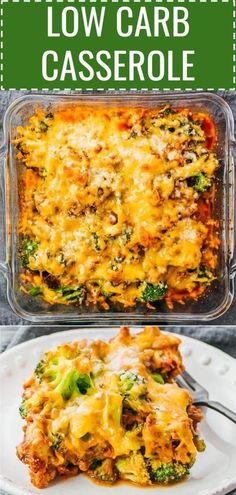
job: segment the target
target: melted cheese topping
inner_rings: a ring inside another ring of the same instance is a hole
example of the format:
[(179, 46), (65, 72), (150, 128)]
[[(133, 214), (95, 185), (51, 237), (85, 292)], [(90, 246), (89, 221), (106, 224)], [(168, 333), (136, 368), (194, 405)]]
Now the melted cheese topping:
[[(181, 340), (170, 334), (162, 334), (157, 327), (147, 327), (139, 333), (131, 335), (128, 327), (123, 327), (118, 335), (107, 343), (98, 340), (92, 341), (85, 340), (62, 345), (56, 349), (45, 354), (44, 359), (38, 366), (34, 375), (25, 383), (23, 396), (26, 409), (25, 441), (18, 447), (18, 455), (30, 468), (33, 483), (39, 486), (38, 476), (46, 473), (46, 485), (48, 481), (48, 473), (63, 473), (62, 467), (70, 462), (84, 471), (89, 470), (93, 460), (110, 458), (114, 464), (119, 456), (130, 456), (142, 450), (147, 463), (154, 457), (161, 463), (179, 462), (183, 464), (193, 463), (196, 456), (193, 423), (188, 414), (188, 408), (191, 403), (189, 391), (180, 388), (174, 383), (156, 383), (153, 373), (158, 370), (159, 375), (170, 381), (183, 369), (178, 347)], [(76, 372), (78, 377), (90, 377), (91, 382), (87, 390), (82, 392), (67, 380)], [(36, 458), (39, 464), (38, 470), (34, 470)], [(45, 480), (41, 478), (41, 487)]]
[[(208, 193), (198, 193), (191, 181), (200, 173), (213, 182), (213, 177), (218, 165), (213, 149), (215, 128), (206, 114), (193, 114), (188, 110), (128, 108), (91, 108), (74, 105), (58, 108), (47, 114), (38, 108), (28, 125), (18, 128), (18, 136), (15, 142), (18, 152), (17, 156), (26, 166), (23, 184), (21, 216), (19, 229), (24, 239), (30, 239), (37, 243), (37, 249), (28, 254), (28, 281), (38, 288), (43, 298), (50, 303), (70, 304), (76, 302), (75, 297), (65, 297), (64, 289), (73, 291), (83, 287), (83, 297), (76, 299), (80, 304), (84, 299), (87, 304), (101, 304), (107, 309), (110, 301), (128, 306), (134, 305), (139, 301), (149, 302), (142, 295), (147, 284), (164, 284), (169, 290), (164, 294), (170, 306), (172, 294), (178, 293), (180, 298), (193, 297), (202, 292), (214, 276), (218, 243), (216, 233), (217, 224), (211, 221), (212, 186)], [(208, 216), (201, 215), (199, 204), (208, 204)]]

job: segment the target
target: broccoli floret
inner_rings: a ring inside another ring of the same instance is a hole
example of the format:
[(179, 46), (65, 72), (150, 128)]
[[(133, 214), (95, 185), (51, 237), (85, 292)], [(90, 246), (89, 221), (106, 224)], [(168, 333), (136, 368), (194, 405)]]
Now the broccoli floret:
[(100, 243), (99, 241), (99, 237), (97, 233), (95, 232), (92, 233), (92, 234), (94, 246), (94, 248), (96, 251), (100, 251), (101, 249)]
[(130, 371), (125, 371), (120, 374), (119, 378), (120, 382), (120, 390), (122, 394), (123, 395), (132, 397), (134, 399), (142, 396), (146, 394), (147, 389), (145, 380), (142, 376), (138, 376), (138, 375)]
[(46, 359), (40, 361), (37, 365), (34, 371), (40, 383), (44, 380), (48, 382), (53, 382), (55, 388), (57, 384), (59, 384), (62, 378), (60, 373), (57, 368), (58, 363), (58, 359), (55, 358), (51, 360), (47, 361), (47, 356)]
[(89, 475), (94, 478), (111, 484), (115, 482), (117, 478), (117, 471), (114, 466), (114, 462), (112, 459), (108, 459), (102, 460), (97, 459), (93, 460), (89, 467)]
[(69, 400), (73, 393), (85, 395), (88, 389), (92, 386), (92, 382), (90, 376), (85, 374), (80, 374), (77, 370), (73, 370), (69, 372), (64, 377), (57, 386), (55, 390), (61, 394), (64, 400)]
[(105, 289), (101, 288), (101, 293), (104, 297), (109, 298), (111, 297), (116, 293), (112, 292), (107, 292)]
[(22, 245), (22, 254), (21, 259), (23, 267), (27, 268), (29, 263), (29, 260), (30, 256), (34, 255), (38, 247), (38, 242), (25, 238)]
[(163, 282), (161, 282), (155, 285), (150, 283), (146, 283), (145, 287), (142, 294), (142, 300), (145, 302), (152, 302), (163, 299), (167, 291), (167, 285)]
[(50, 112), (46, 114), (43, 120), (39, 121), (39, 122), (38, 126), (40, 131), (44, 133), (47, 132), (48, 129), (50, 125), (50, 120), (52, 120), (54, 118), (52, 113)]
[(152, 372), (154, 373), (151, 373), (151, 377), (155, 380), (154, 381), (160, 384), (164, 384), (165, 382), (163, 377), (160, 373), (156, 372)]
[(45, 121), (41, 120), (39, 123), (39, 128), (41, 132), (45, 132), (47, 131), (49, 126), (47, 124)]
[(16, 149), (22, 153), (23, 151), (23, 144), (20, 140), (16, 145)]
[(66, 301), (75, 302), (79, 301), (80, 305), (83, 301), (85, 296), (85, 289), (82, 287), (78, 287), (75, 289), (71, 289), (67, 287), (58, 287), (56, 290), (56, 292), (61, 292), (62, 294), (62, 299)]
[(131, 138), (136, 138), (140, 136), (140, 135), (136, 130), (132, 129), (129, 136), (129, 140)]
[(45, 371), (45, 366), (46, 364), (44, 360), (41, 360), (37, 365), (34, 371), (40, 383), (42, 381)]
[(91, 434), (88, 432), (84, 434), (80, 439), (84, 441), (84, 442), (88, 442), (91, 438)]
[(202, 283), (208, 284), (212, 281), (213, 277), (213, 274), (205, 267), (200, 267), (200, 268), (197, 272), (197, 276), (196, 281), (200, 281)]
[(205, 174), (200, 172), (195, 176), (194, 177), (195, 180), (194, 189), (198, 191), (199, 192), (204, 192), (211, 186), (211, 182), (209, 178), (207, 178)]
[(19, 409), (20, 414), (23, 419), (27, 419), (26, 418), (30, 409), (35, 408), (37, 408), (41, 406), (43, 402), (41, 398), (36, 395), (33, 395), (33, 396), (27, 399), (23, 399)]
[(174, 109), (169, 106), (166, 106), (165, 108), (160, 111), (160, 113), (162, 113), (166, 116), (171, 114), (175, 114), (177, 112)]
[(25, 146), (23, 142), (21, 141), (19, 141), (16, 145), (16, 149), (20, 152), (23, 157), (24, 157), (30, 153), (27, 151)]
[(133, 230), (132, 226), (128, 226), (130, 225), (127, 226), (123, 229), (122, 238), (124, 244), (128, 243), (131, 238), (133, 231)]
[(58, 385), (56, 386), (55, 390), (61, 394), (64, 400), (69, 400), (71, 397), (73, 393), (76, 388), (76, 384), (77, 372), (76, 370), (71, 370), (73, 371), (68, 372), (60, 381)]
[(124, 407), (127, 407), (132, 409), (138, 413), (139, 414), (144, 415), (150, 412), (150, 407), (146, 400), (142, 397), (134, 398), (129, 395), (125, 395), (123, 405), (124, 403)]
[(160, 462), (160, 460), (154, 459), (149, 459), (148, 463), (148, 467), (151, 480), (154, 482), (166, 484), (180, 480), (184, 478), (189, 475), (189, 464), (184, 464), (177, 462), (172, 462), (165, 464)]
[(35, 370), (35, 373), (40, 382), (44, 380), (50, 382), (54, 387), (55, 391), (59, 392), (62, 396), (64, 400), (69, 400), (74, 393), (84, 395), (87, 393), (88, 389), (92, 387), (92, 381), (90, 375), (86, 374), (81, 374), (75, 369), (70, 370), (63, 376), (57, 367), (58, 361), (55, 359), (48, 363), (47, 361), (43, 360), (39, 362)]
[(100, 459), (93, 459), (89, 466), (89, 470), (93, 471), (97, 469), (97, 468), (101, 466), (103, 461)]
[(121, 479), (130, 480), (135, 483), (137, 483), (141, 485), (145, 485), (150, 483), (149, 473), (148, 472), (143, 455), (139, 452), (134, 453), (127, 457), (121, 457), (117, 459), (116, 463), (116, 467), (119, 473), (119, 476)]
[(29, 290), (29, 294), (33, 296), (36, 296), (42, 294), (42, 288), (39, 286), (35, 287), (34, 287)]
[(58, 450), (59, 449), (64, 438), (62, 434), (58, 433), (52, 435), (52, 443), (51, 447), (55, 450)]
[(92, 381), (90, 375), (86, 374), (77, 374), (79, 375), (76, 381), (76, 385), (82, 395), (85, 395), (90, 387), (92, 387)]
[(48, 112), (46, 115), (46, 119), (48, 120), (52, 120), (54, 117), (53, 113), (52, 112)]
[(27, 408), (26, 400), (23, 400), (19, 408), (19, 412), (22, 418), (25, 419), (26, 419), (28, 413)]

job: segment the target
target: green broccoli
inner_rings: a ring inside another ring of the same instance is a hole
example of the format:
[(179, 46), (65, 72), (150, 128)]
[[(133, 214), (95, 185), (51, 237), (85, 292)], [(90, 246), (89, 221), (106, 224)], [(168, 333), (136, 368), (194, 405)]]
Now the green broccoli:
[(68, 372), (65, 376), (61, 378), (58, 385), (55, 388), (56, 391), (60, 393), (64, 400), (69, 400), (76, 389), (76, 385), (77, 371), (73, 370)]
[(123, 403), (124, 407), (127, 407), (138, 413), (142, 417), (150, 413), (150, 406), (148, 402), (146, 401), (144, 397), (132, 398), (134, 397), (126, 395), (125, 394)]
[(128, 243), (131, 238), (133, 231), (133, 230), (132, 226), (128, 226), (130, 225), (126, 226), (123, 230), (122, 237), (124, 244)]
[(139, 452), (137, 452), (132, 454), (127, 457), (121, 457), (117, 458), (116, 463), (116, 467), (119, 473), (119, 476), (121, 479), (130, 480), (135, 483), (142, 485), (146, 485), (150, 483), (150, 479), (149, 475), (143, 455)]
[(37, 287), (33, 287), (29, 290), (29, 294), (33, 296), (36, 296), (42, 294), (42, 288), (39, 286), (35, 286)]
[(174, 109), (169, 106), (166, 106), (165, 108), (160, 111), (160, 113), (165, 115), (166, 116), (171, 114), (175, 114), (177, 112)]
[(52, 434), (52, 443), (51, 447), (55, 450), (58, 450), (59, 449), (64, 438), (64, 436), (60, 433), (55, 433), (57, 434)]
[(41, 383), (42, 380), (45, 372), (45, 368), (46, 362), (43, 360), (41, 360), (37, 365), (34, 371), (34, 372), (36, 375), (40, 383)]
[(46, 114), (43, 120), (39, 121), (38, 127), (39, 129), (42, 133), (46, 133), (50, 125), (50, 120), (52, 120), (54, 118), (52, 113), (50, 112), (47, 114)]
[(75, 289), (71, 289), (68, 287), (58, 287), (56, 290), (56, 292), (61, 292), (62, 296), (62, 299), (66, 300), (64, 301), (69, 301), (73, 303), (79, 301), (79, 303), (82, 303), (84, 299), (85, 295), (85, 289), (82, 287), (78, 287)]
[(50, 111), (46, 114), (45, 118), (48, 120), (52, 120), (54, 117), (53, 113)]
[(56, 387), (55, 390), (61, 394), (64, 400), (69, 400), (73, 394), (72, 393), (85, 395), (90, 387), (92, 387), (92, 382), (90, 376), (85, 374), (81, 374), (76, 370), (71, 370), (61, 379), (59, 383)]
[(84, 434), (80, 439), (84, 441), (84, 442), (88, 442), (91, 438), (91, 434), (88, 432)]
[(16, 145), (16, 149), (22, 153), (23, 149), (23, 144), (20, 140)]
[(25, 238), (22, 244), (22, 254), (21, 258), (22, 264), (24, 268), (27, 268), (29, 264), (29, 260), (30, 256), (34, 255), (38, 247), (38, 242), (27, 238)]
[(19, 412), (22, 418), (25, 419), (26, 419), (27, 415), (28, 415), (29, 409), (33, 408), (37, 408), (41, 406), (43, 402), (42, 398), (40, 398), (36, 395), (35, 397), (33, 394), (33, 396), (27, 399), (23, 399), (21, 404), (19, 408)]
[(24, 145), (22, 141), (20, 141), (16, 144), (16, 149), (24, 156), (25, 156), (30, 153), (28, 151), (27, 152)]
[(100, 243), (99, 241), (99, 237), (97, 233), (95, 232), (92, 233), (92, 234), (94, 246), (94, 248), (98, 253), (101, 249)]
[(139, 132), (135, 131), (137, 130), (132, 129), (131, 131), (128, 139), (132, 138), (136, 138), (140, 136)]
[(115, 293), (113, 292), (107, 292), (105, 289), (101, 288), (101, 293), (104, 297), (108, 298), (112, 298), (110, 297), (114, 296)]
[(209, 178), (207, 178), (205, 174), (201, 172), (194, 176), (194, 182), (195, 180), (194, 186), (193, 186), (196, 191), (200, 192), (204, 192), (211, 186), (211, 182)]
[(59, 360), (55, 359), (48, 362), (42, 359), (38, 364), (35, 370), (35, 374), (40, 382), (44, 380), (50, 382), (54, 387), (55, 391), (59, 392), (62, 396), (64, 400), (69, 400), (73, 394), (79, 394), (84, 395), (87, 393), (88, 389), (92, 387), (92, 381), (90, 375), (86, 374), (81, 374), (75, 369), (70, 370), (64, 373), (64, 377), (58, 369), (58, 361)]
[(56, 358), (47, 360), (47, 355), (46, 354), (46, 359), (40, 361), (37, 365), (34, 371), (40, 383), (44, 380), (50, 382), (54, 382), (55, 385), (60, 383), (61, 377), (61, 376), (57, 368), (58, 363), (58, 359)]
[(92, 381), (90, 375), (86, 374), (78, 374), (78, 376), (76, 382), (76, 386), (78, 387), (80, 394), (84, 395), (87, 393), (88, 389), (92, 387)]
[(47, 131), (49, 126), (47, 124), (45, 121), (41, 120), (39, 123), (39, 128), (41, 132), (45, 132)]
[(202, 283), (209, 284), (212, 280), (214, 277), (212, 273), (205, 267), (200, 267), (200, 269), (195, 273), (197, 274), (196, 281), (200, 281)]
[(94, 478), (111, 484), (115, 482), (117, 478), (117, 471), (114, 466), (114, 460), (110, 459), (108, 459), (102, 460), (97, 459), (93, 460), (89, 467), (89, 475)]
[(164, 378), (163, 377), (160, 373), (156, 372), (152, 372), (154, 373), (151, 373), (151, 377), (155, 380), (154, 381), (160, 384), (164, 384), (165, 382)]
[(180, 480), (184, 478), (189, 475), (189, 464), (183, 464), (179, 462), (171, 462), (166, 464), (162, 463), (157, 459), (148, 459), (148, 467), (151, 480), (154, 482), (166, 484)]
[(28, 413), (27, 408), (26, 400), (24, 398), (19, 408), (19, 412), (22, 418), (25, 419), (26, 419)]
[(167, 291), (167, 285), (163, 282), (161, 282), (155, 285), (150, 283), (146, 283), (141, 297), (144, 302), (152, 302), (163, 299)]
[(75, 290), (71, 290), (69, 294), (67, 291), (67, 294), (63, 296), (63, 299), (69, 301), (74, 302), (78, 301), (81, 303), (83, 302), (85, 293), (83, 288), (79, 288)]
[(119, 378), (120, 382), (120, 390), (122, 394), (123, 395), (127, 396), (127, 395), (135, 399), (142, 396), (146, 394), (147, 389), (145, 379), (141, 376), (139, 376), (131, 371), (125, 371), (120, 374)]

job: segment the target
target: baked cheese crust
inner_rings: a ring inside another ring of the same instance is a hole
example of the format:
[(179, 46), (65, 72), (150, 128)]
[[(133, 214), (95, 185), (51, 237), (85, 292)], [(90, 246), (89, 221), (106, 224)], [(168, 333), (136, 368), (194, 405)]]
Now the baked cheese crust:
[(212, 205), (215, 193), (215, 173), (218, 167), (218, 162), (214, 152), (216, 137), (215, 127), (209, 116), (204, 113), (193, 113), (188, 109), (173, 109), (168, 106), (161, 109), (133, 108), (105, 108), (74, 105), (67, 105), (46, 111), (38, 108), (27, 125), (18, 128), (15, 143), (18, 158), (25, 166), (21, 191), (21, 215), (19, 229), (21, 237), (21, 254), (24, 271), (23, 281), (25, 289), (33, 296), (41, 297), (50, 304), (82, 304), (107, 309), (112, 305), (127, 307), (143, 304), (153, 307), (163, 298), (171, 308), (174, 301), (183, 302), (187, 299), (199, 297), (215, 277), (218, 244), (217, 223), (212, 217)]

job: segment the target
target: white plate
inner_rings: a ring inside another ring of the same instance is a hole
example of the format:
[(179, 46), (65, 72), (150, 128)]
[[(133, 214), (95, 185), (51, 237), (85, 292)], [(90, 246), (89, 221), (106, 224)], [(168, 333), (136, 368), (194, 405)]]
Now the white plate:
[[(130, 495), (145, 495), (149, 490), (124, 484), (107, 488), (94, 484), (82, 475), (64, 480), (58, 480), (42, 491), (33, 487), (30, 483), (26, 466), (19, 461), (15, 454), (15, 448), (22, 438), (21, 428), (23, 423), (18, 414), (18, 408), (21, 401), (22, 384), (32, 371), (43, 352), (61, 343), (70, 341), (80, 338), (101, 338), (105, 340), (115, 333), (118, 329), (81, 329), (61, 332), (38, 338), (19, 345), (4, 353), (0, 358), (0, 384), (1, 400), (0, 423), (1, 427), (0, 446), (0, 459), (2, 488), (13, 495), (30, 495), (34, 494), (53, 495), (92, 495), (127, 495), (127, 489)], [(204, 453), (198, 455), (198, 459), (191, 471), (190, 479), (177, 485), (165, 488), (155, 487), (150, 489), (150, 494), (177, 495), (214, 495), (225, 494), (236, 488), (236, 425), (219, 414), (207, 409), (200, 431), (206, 442), (207, 447)], [(211, 398), (220, 401), (231, 409), (236, 410), (236, 361), (221, 351), (202, 342), (181, 335), (182, 343), (182, 352), (187, 370), (201, 383), (209, 390)]]

